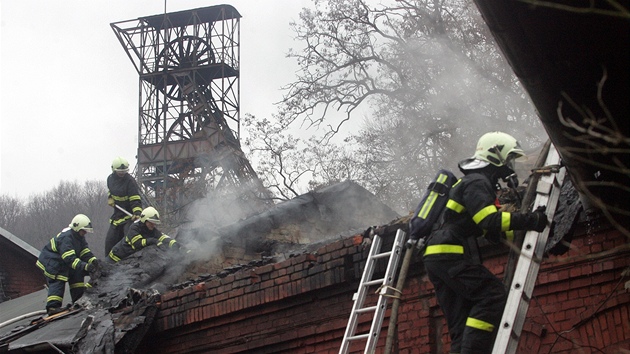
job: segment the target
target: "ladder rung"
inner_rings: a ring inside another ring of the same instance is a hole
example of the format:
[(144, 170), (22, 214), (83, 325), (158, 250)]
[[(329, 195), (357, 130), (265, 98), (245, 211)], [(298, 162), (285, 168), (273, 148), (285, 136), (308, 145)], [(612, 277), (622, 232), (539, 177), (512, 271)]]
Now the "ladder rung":
[(393, 253), (390, 251), (387, 252), (385, 252), (378, 254), (376, 254), (372, 256), (372, 259), (376, 259), (388, 257)]
[(363, 339), (367, 338), (369, 337), (369, 333), (365, 334), (363, 334), (359, 335), (351, 336), (346, 339), (349, 341)]
[(384, 280), (383, 278), (379, 279), (378, 279), (366, 282), (362, 285), (366, 286), (370, 286), (374, 285), (383, 284)]
[(375, 311), (377, 308), (377, 306), (369, 306), (371, 307), (367, 307), (355, 310), (355, 313), (358, 314), (364, 313), (372, 311)]

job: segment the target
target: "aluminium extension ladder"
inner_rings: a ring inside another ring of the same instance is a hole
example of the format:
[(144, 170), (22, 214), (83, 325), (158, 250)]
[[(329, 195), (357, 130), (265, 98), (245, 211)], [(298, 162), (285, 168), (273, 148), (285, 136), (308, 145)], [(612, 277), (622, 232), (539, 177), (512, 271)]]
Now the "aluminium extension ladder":
[[(515, 271), (501, 322), (497, 331), (497, 335), (492, 354), (512, 354), (516, 352), (531, 298), (550, 230), (548, 225), (542, 233), (534, 231), (528, 231), (525, 236), (517, 266)], [(546, 205), (546, 212), (548, 220), (552, 220), (556, 210), (565, 173), (565, 168), (560, 168), (557, 173), (551, 173), (541, 176), (536, 189), (536, 196), (534, 204), (534, 208), (541, 205)], [(545, 164), (547, 166), (560, 165), (560, 156), (552, 143), (549, 150)]]
[[(381, 330), (382, 324), (387, 307), (388, 298), (393, 296), (387, 292), (391, 287), (394, 281), (403, 249), (406, 235), (404, 231), (398, 229), (391, 251), (379, 253), (381, 250), (382, 240), (378, 235), (374, 235), (369, 253), (357, 293), (353, 296), (354, 304), (351, 311), (349, 321), (347, 326), (339, 353), (344, 354), (348, 353), (351, 342), (356, 341), (365, 341), (365, 348), (364, 353), (373, 353), (375, 349)], [(374, 313), (371, 326), (369, 333), (359, 334), (355, 334), (358, 324), (360, 315)], [(389, 258), (384, 278), (378, 279), (372, 279), (377, 260)], [(376, 306), (363, 307), (369, 288), (374, 286), (378, 286), (377, 291), (379, 294)]]

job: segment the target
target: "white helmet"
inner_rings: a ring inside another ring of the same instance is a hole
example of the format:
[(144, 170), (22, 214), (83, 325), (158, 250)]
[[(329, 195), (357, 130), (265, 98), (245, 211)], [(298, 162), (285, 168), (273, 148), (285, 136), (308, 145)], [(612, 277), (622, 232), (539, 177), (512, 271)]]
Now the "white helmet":
[(92, 233), (93, 231), (92, 225), (90, 220), (86, 215), (82, 214), (77, 214), (72, 220), (72, 221), (69, 226), (73, 231), (78, 232), (81, 230), (84, 230), (89, 233)]
[(129, 168), (129, 164), (127, 160), (125, 158), (121, 157), (116, 157), (113, 161), (111, 167), (113, 172), (128, 172)]
[(490, 132), (481, 136), (477, 144), (477, 147), (473, 158), (489, 163), (498, 167), (507, 166), (514, 170), (513, 162), (517, 158), (525, 155), (525, 154), (517, 140), (510, 135), (502, 132)]
[(140, 221), (143, 223), (147, 221), (149, 221), (155, 224), (160, 224), (160, 217), (158, 211), (153, 207), (146, 207), (141, 213), (140, 217)]

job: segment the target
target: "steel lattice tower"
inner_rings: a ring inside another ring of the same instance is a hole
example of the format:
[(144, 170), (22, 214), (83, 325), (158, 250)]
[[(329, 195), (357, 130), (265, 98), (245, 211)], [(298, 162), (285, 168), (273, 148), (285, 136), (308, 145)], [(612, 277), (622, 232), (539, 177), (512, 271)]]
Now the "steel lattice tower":
[(186, 205), (212, 191), (248, 200), (246, 205), (254, 211), (259, 211), (270, 204), (268, 195), (241, 149), (239, 141), (240, 129), (239, 115), (240, 13), (229, 4), (138, 18), (110, 24), (139, 74), (139, 139), (136, 177), (146, 197), (170, 216), (172, 221), (181, 221)]

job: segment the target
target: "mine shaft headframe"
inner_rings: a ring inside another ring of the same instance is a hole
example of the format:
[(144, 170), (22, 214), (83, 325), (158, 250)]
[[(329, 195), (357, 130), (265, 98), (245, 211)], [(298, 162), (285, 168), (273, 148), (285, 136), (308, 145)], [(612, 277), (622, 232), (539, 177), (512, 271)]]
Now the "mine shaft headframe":
[(252, 197), (260, 202), (260, 195), (267, 194), (240, 148), (239, 93), (239, 59), (240, 13), (229, 4), (143, 17), (134, 20), (112, 23), (111, 27), (137, 70), (140, 79), (139, 137), (137, 178), (147, 197), (156, 199), (156, 204), (166, 210), (175, 210), (201, 195), (202, 191), (225, 186), (255, 186)]

